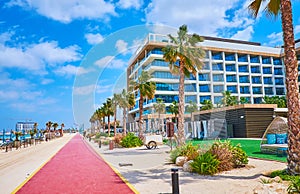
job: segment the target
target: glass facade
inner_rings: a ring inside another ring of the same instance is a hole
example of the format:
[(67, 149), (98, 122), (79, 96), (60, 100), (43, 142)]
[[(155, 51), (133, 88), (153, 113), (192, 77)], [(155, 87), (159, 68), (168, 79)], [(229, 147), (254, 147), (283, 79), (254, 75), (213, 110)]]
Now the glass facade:
[(214, 104), (221, 104), (223, 96), (215, 96), (214, 99)]
[(213, 92), (216, 93), (220, 93), (224, 91), (224, 86), (222, 85), (214, 85), (213, 88)]
[(251, 87), (247, 86), (240, 86), (240, 93), (243, 94), (250, 94), (250, 89), (249, 88)]
[(156, 90), (161, 91), (178, 91), (179, 87), (179, 84), (175, 83), (170, 84), (164, 83), (156, 83)]
[(239, 66), (238, 68), (240, 73), (241, 72), (248, 72), (248, 66), (246, 65), (242, 65), (244, 66)]
[(203, 103), (204, 100), (211, 100), (211, 96), (200, 96), (200, 103)]
[(276, 88), (276, 95), (285, 95), (285, 93), (284, 88)]
[(264, 80), (264, 84), (273, 84), (272, 77), (264, 77), (263, 80)]
[(243, 76), (239, 76), (239, 82), (242, 83), (249, 83), (249, 76), (247, 75)]
[(261, 77), (257, 76), (252, 76), (252, 84), (261, 84)]
[(222, 63), (218, 63), (216, 64), (212, 64), (212, 70), (219, 71), (223, 71), (223, 64)]
[(279, 58), (273, 58), (273, 64), (276, 65), (282, 65), (282, 60)]
[(271, 58), (269, 57), (262, 57), (262, 64), (271, 64)]
[(226, 81), (229, 82), (236, 82), (236, 75), (226, 75)]
[(247, 55), (243, 55), (239, 54), (238, 57), (238, 62), (248, 62), (248, 58)]
[(215, 60), (223, 60), (222, 55), (222, 53), (220, 52), (212, 52), (212, 59)]
[(225, 53), (225, 61), (235, 61), (235, 54), (233, 53)]
[(284, 85), (284, 83), (283, 78), (275, 78), (275, 85)]
[(277, 75), (283, 75), (283, 71), (282, 68), (274, 68), (274, 74)]
[(259, 58), (259, 56), (256, 56), (250, 55), (250, 63), (260, 63)]
[(198, 77), (199, 81), (210, 81), (210, 77), (208, 73), (204, 74), (199, 74), (199, 79)]
[(263, 67), (263, 74), (272, 74), (272, 68), (270, 67)]
[(223, 82), (224, 81), (224, 77), (223, 74), (213, 74), (213, 81), (216, 82)]
[(237, 93), (237, 86), (227, 86), (227, 91), (230, 91), (232, 93)]
[(253, 90), (253, 94), (262, 94), (262, 92), (261, 87), (253, 87), (252, 90)]
[(186, 95), (185, 98), (185, 103), (189, 103), (190, 101), (195, 102), (197, 102), (197, 99), (196, 95)]
[(155, 95), (155, 99), (160, 98), (166, 103), (172, 103), (173, 101), (177, 101), (177, 103), (179, 99), (177, 95)]
[(273, 89), (272, 87), (266, 87), (264, 88), (265, 94), (266, 95), (273, 95), (274, 94)]
[(185, 92), (196, 92), (196, 84), (185, 84)]
[(210, 92), (210, 86), (207, 84), (203, 85), (199, 85), (199, 91), (202, 92)]
[(260, 73), (260, 67), (258, 66), (251, 66), (251, 73)]
[(226, 71), (231, 72), (236, 72), (236, 69), (235, 64), (226, 64)]

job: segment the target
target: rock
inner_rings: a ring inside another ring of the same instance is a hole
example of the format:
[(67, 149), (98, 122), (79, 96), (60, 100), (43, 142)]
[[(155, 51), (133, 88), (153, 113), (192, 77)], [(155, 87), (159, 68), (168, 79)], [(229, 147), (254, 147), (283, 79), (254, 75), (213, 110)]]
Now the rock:
[(281, 183), (282, 181), (282, 179), (278, 176), (277, 176), (273, 178), (273, 181), (277, 183)]
[(174, 163), (178, 166), (183, 166), (186, 161), (187, 161), (187, 157), (183, 156), (180, 156), (176, 158), (176, 163)]
[(188, 162), (184, 163), (183, 167), (183, 171), (188, 172), (192, 172), (192, 169), (190, 164), (194, 161), (193, 160), (189, 160), (191, 161), (186, 161)]

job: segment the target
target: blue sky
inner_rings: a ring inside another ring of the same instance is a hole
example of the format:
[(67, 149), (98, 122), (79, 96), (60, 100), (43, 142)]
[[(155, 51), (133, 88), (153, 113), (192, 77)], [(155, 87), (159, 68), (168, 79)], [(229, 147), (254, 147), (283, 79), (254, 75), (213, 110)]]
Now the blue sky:
[[(86, 128), (90, 126), (88, 120), (96, 108), (115, 92), (120, 91), (125, 82), (125, 70), (131, 55), (142, 41), (147, 32), (169, 33), (183, 24), (187, 24), (190, 31), (203, 35), (254, 41), (270, 46), (277, 46), (282, 44), (281, 26), (280, 20), (268, 19), (261, 13), (256, 20), (251, 18), (246, 8), (250, 1), (240, 0), (218, 0), (212, 1), (172, 0), (69, 0), (2, 0), (0, 4), (0, 117), (0, 129), (14, 129), (17, 121), (31, 120), (39, 123), (39, 128), (44, 128), (47, 121), (63, 123), (68, 127), (75, 127), (84, 123)], [(294, 10), (300, 10), (300, 0), (293, 0), (293, 15), (296, 40), (300, 38), (300, 13)]]

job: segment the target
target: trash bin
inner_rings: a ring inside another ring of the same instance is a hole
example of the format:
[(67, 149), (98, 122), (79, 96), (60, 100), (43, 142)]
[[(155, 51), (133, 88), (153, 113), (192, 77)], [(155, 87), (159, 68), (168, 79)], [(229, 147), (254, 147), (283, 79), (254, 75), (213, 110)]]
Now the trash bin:
[(110, 140), (109, 143), (109, 150), (113, 150), (114, 146), (114, 144), (113, 140)]

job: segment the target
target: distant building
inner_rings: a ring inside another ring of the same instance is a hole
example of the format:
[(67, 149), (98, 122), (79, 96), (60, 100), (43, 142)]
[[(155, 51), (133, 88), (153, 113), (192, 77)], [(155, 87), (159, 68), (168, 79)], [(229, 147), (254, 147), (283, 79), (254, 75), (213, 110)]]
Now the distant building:
[(34, 123), (36, 122), (17, 122), (16, 125), (16, 131), (24, 131), (22, 130), (28, 131), (33, 129), (34, 127)]

